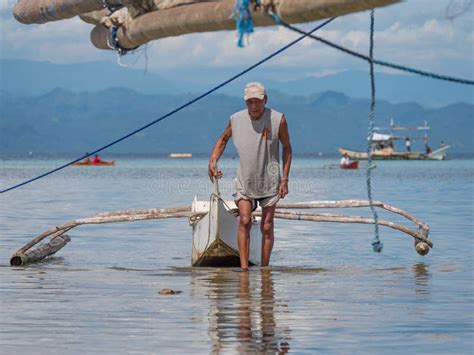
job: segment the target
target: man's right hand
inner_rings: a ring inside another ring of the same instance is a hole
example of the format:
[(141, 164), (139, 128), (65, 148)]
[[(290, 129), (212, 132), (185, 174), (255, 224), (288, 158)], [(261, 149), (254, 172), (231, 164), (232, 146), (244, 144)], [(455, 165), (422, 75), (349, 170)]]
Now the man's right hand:
[(214, 147), (210, 157), (208, 171), (209, 178), (213, 183), (215, 177), (219, 179), (223, 176), (222, 172), (217, 169), (217, 161), (221, 156), (225, 149), (227, 142), (231, 138), (232, 134), (231, 121), (229, 121), (226, 128), (217, 141)]
[(208, 174), (211, 181), (212, 182), (214, 181), (214, 177), (218, 178), (218, 179), (222, 178), (223, 174), (222, 171), (218, 170), (217, 170), (215, 162), (211, 162), (213, 161), (209, 162), (208, 170)]

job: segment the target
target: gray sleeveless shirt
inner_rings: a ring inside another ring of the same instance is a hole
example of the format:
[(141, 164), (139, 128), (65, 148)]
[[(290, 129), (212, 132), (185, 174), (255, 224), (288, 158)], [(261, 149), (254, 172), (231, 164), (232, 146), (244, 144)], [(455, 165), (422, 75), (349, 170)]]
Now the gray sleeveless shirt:
[(244, 195), (250, 198), (262, 198), (276, 195), (278, 192), (280, 181), (279, 150), (279, 130), (282, 114), (266, 107), (263, 115), (257, 120), (252, 120), (247, 110), (240, 111), (231, 116), (232, 140), (239, 154), (240, 164), (235, 183), (236, 192)]

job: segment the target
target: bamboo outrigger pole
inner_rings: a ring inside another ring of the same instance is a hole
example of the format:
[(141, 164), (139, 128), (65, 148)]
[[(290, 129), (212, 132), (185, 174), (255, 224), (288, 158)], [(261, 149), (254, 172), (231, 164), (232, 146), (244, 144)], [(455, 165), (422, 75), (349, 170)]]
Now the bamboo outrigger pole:
[[(137, 210), (128, 210), (100, 213), (87, 218), (79, 219), (51, 228), (37, 236), (21, 248), (11, 257), (10, 262), (11, 266), (23, 266), (29, 263), (40, 261), (53, 254), (65, 246), (71, 240), (65, 233), (80, 225), (112, 223), (117, 222), (128, 222), (174, 218), (187, 218), (194, 219), (202, 217), (205, 213), (194, 214), (190, 206), (172, 208), (161, 208)], [(320, 222), (357, 223), (368, 224), (375, 223), (373, 219), (363, 217), (332, 214), (325, 214), (305, 213), (293, 211), (285, 211), (280, 209), (346, 208), (363, 207), (369, 206), (369, 202), (364, 200), (343, 200), (339, 201), (320, 201), (297, 203), (279, 203), (274, 218)], [(402, 225), (379, 219), (378, 224), (398, 230), (411, 236), (415, 239), (416, 251), (421, 255), (426, 255), (434, 245), (428, 237), (429, 226), (404, 211), (376, 200), (374, 206), (399, 214), (416, 224), (418, 228), (417, 230), (410, 229)], [(50, 241), (35, 249), (31, 248), (50, 236)], [(257, 211), (253, 214), (258, 217), (261, 212)]]
[[(305, 213), (281, 210), (281, 208), (290, 209), (336, 208), (349, 208), (370, 207), (369, 201), (365, 200), (342, 200), (338, 201), (319, 201), (295, 203), (278, 203), (275, 218), (294, 220), (302, 220), (318, 222), (356, 223), (369, 224), (375, 224), (374, 219), (358, 216), (348, 216), (333, 214), (326, 214)], [(418, 254), (422, 255), (426, 255), (433, 246), (432, 242), (429, 238), (429, 226), (413, 216), (400, 209), (384, 203), (380, 201), (373, 201), (373, 206), (398, 214), (402, 216), (416, 224), (417, 230), (411, 229), (399, 224), (383, 220), (378, 220), (377, 224), (398, 230), (413, 237), (415, 241), (415, 248)], [(254, 215), (260, 215), (261, 212), (255, 212)]]
[[(22, 266), (32, 262), (37, 262), (53, 254), (62, 248), (70, 240), (68, 236), (60, 246), (56, 239), (73, 228), (80, 225), (93, 224), (99, 224), (119, 222), (130, 222), (157, 219), (180, 218), (188, 218), (192, 215), (190, 205), (185, 207), (169, 208), (160, 208), (141, 210), (131, 210), (117, 211), (106, 213), (100, 213), (87, 218), (79, 219), (68, 222), (62, 225), (51, 228), (42, 233), (23, 246), (11, 257), (10, 262), (11, 266)], [(30, 249), (49, 236), (52, 236), (48, 242), (36, 249), (32, 250)]]

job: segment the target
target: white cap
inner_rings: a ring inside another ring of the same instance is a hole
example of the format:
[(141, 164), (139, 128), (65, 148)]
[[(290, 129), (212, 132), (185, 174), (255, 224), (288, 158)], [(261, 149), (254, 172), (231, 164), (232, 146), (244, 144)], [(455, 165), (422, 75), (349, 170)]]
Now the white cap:
[(265, 98), (266, 93), (264, 85), (258, 82), (251, 82), (246, 85), (244, 89), (244, 100), (246, 101), (252, 98), (256, 98), (262, 100)]

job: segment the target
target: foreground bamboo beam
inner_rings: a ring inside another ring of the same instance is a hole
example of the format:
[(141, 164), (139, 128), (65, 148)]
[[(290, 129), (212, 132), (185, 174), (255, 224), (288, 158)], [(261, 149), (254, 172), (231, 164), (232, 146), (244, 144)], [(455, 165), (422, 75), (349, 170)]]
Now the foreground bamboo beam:
[(154, 214), (167, 213), (186, 212), (190, 212), (192, 206), (188, 205), (184, 206), (169, 208), (156, 208), (150, 209), (128, 210), (123, 210), (101, 213), (99, 213), (93, 216), (95, 217), (104, 217), (122, 215), (146, 214)]
[[(68, 19), (81, 14), (103, 9), (104, 7), (104, 0), (21, 0), (14, 5), (13, 14), (16, 20), (24, 24), (40, 24), (53, 21)], [(125, 6), (137, 4), (142, 2), (142, 0), (107, 0), (107, 3), (114, 6), (121, 5)]]
[(109, 11), (106, 9), (100, 9), (102, 10), (98, 10), (86, 13), (80, 14), (79, 17), (81, 20), (87, 23), (94, 25), (100, 25), (101, 23), (101, 19), (109, 15)]
[[(290, 23), (314, 21), (318, 19), (344, 15), (352, 12), (356, 12), (387, 5), (401, 0), (279, 0), (274, 2), (278, 14)], [(25, 24), (38, 24), (65, 19), (91, 12), (104, 9), (104, 0), (21, 0), (14, 5), (13, 14), (16, 20)], [(108, 5), (115, 6), (140, 5), (144, 0), (107, 0)], [(233, 6), (229, 7), (226, 3), (226, 17), (228, 18), (232, 12), (235, 0), (222, 0), (223, 3), (227, 2)], [(209, 17), (219, 13), (214, 11), (203, 14)], [(317, 18), (315, 18), (315, 12), (317, 12)], [(163, 16), (165, 19), (168, 15)]]
[[(153, 40), (167, 37), (199, 32), (209, 32), (235, 29), (235, 22), (231, 15), (233, 11), (235, 0), (222, 0), (221, 2), (199, 3), (158, 11), (150, 12), (140, 16), (119, 28), (117, 38), (122, 48), (131, 49)], [(297, 23), (314, 21), (335, 16), (339, 16), (384, 6), (398, 2), (400, 0), (280, 0), (276, 2), (276, 11), (281, 18), (288, 23)], [(100, 24), (91, 31), (91, 41), (98, 49), (110, 49), (109, 42), (110, 30)], [(276, 22), (263, 12), (253, 10), (252, 15), (254, 26), (274, 26)]]

